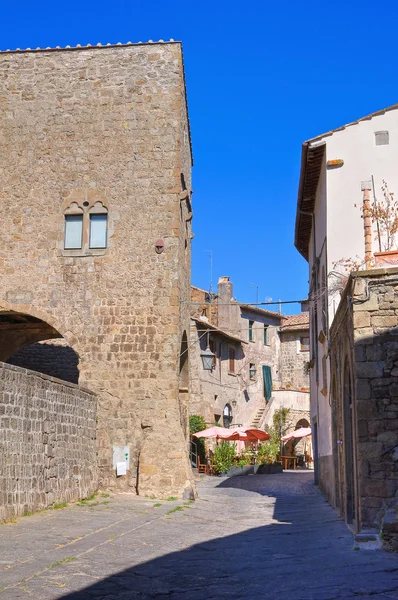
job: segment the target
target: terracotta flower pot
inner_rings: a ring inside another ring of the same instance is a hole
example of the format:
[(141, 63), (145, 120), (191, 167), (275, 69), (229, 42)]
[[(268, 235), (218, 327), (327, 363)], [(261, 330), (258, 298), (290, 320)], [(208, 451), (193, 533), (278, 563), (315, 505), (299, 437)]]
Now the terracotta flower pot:
[(375, 267), (389, 267), (398, 266), (398, 248), (397, 250), (393, 250), (381, 252), (374, 252), (375, 263)]

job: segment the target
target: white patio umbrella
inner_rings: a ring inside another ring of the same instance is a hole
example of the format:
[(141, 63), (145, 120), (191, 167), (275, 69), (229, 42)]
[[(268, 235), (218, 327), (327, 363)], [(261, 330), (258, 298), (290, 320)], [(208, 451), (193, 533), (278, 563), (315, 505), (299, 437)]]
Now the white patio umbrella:
[(230, 436), (234, 430), (216, 426), (200, 431), (191, 435), (195, 437), (200, 438), (214, 438)]
[(302, 427), (281, 437), (281, 442), (286, 442), (292, 439), (307, 437), (311, 435), (311, 427), (305, 428)]

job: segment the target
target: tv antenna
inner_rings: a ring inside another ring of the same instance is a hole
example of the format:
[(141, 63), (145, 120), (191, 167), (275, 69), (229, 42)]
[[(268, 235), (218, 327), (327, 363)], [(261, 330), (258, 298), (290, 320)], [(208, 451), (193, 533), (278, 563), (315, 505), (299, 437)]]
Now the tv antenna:
[(206, 252), (209, 254), (210, 270), (210, 280), (209, 291), (211, 295), (213, 292), (213, 285), (212, 281), (213, 277), (213, 254), (212, 250), (208, 250), (204, 252)]
[(256, 288), (256, 303), (258, 306), (259, 302), (259, 298), (258, 300), (259, 296), (258, 297), (259, 290), (259, 286), (257, 284), (251, 283), (250, 284), (250, 285)]

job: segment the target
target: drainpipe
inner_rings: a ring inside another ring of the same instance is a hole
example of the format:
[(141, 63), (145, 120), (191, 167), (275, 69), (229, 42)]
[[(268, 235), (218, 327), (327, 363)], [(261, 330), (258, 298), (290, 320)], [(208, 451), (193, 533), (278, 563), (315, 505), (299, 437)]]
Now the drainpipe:
[(366, 269), (371, 269), (373, 255), (372, 250), (372, 223), (371, 214), (370, 191), (372, 186), (370, 181), (363, 181), (361, 184), (361, 189), (363, 192), (363, 216), (364, 226), (365, 248), (365, 257)]

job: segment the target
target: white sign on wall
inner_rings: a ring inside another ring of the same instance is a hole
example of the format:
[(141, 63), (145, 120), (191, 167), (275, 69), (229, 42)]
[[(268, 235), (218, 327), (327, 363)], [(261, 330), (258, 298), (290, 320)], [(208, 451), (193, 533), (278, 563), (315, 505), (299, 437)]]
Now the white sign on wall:
[[(116, 475), (125, 475), (127, 471), (130, 467), (130, 453), (128, 445), (123, 447), (117, 446), (113, 446), (113, 468), (117, 471)], [(121, 463), (124, 463), (125, 467), (125, 473), (119, 472), (121, 470)]]

